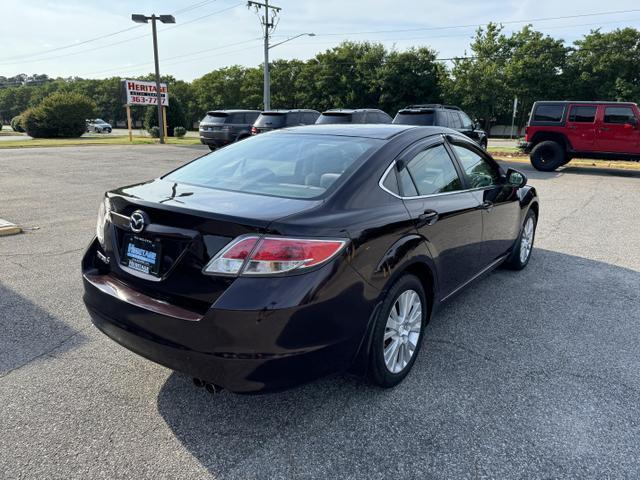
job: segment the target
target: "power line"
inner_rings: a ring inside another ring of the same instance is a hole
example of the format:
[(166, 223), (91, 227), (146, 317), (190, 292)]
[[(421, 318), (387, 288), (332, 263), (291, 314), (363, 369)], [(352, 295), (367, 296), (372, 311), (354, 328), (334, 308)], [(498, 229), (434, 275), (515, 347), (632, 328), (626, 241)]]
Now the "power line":
[[(142, 38), (148, 37), (152, 34), (146, 33), (145, 34), (110, 43), (106, 45), (96, 47), (82, 50), (75, 52), (54, 56), (48, 56), (43, 58), (30, 60), (24, 60), (16, 62), (1, 62), (0, 66), (9, 65), (16, 65), (50, 61), (50, 60), (69, 57), (79, 55), (86, 53), (93, 53), (98, 50), (109, 49), (115, 46), (133, 41)], [(163, 32), (187, 25), (204, 19), (216, 15), (220, 14), (232, 9), (236, 8), (243, 3), (238, 3), (234, 5), (190, 20), (161, 29), (160, 31)], [(208, 0), (208, 4), (213, 0)]]
[(423, 31), (442, 30), (448, 29), (480, 27), (487, 25), (489, 23), (493, 23), (505, 25), (509, 24), (526, 23), (557, 20), (607, 15), (630, 13), (640, 12), (640, 9), (631, 9), (629, 10), (622, 10), (591, 13), (552, 17), (544, 17), (521, 20), (503, 21), (493, 21), (481, 23), (432, 27), (424, 27), (407, 29), (385, 30), (366, 31), (344, 32), (316, 33), (316, 36), (331, 36), (354, 35), (359, 35), (385, 33), (399, 33)]
[[(49, 49), (40, 52), (10, 57), (7, 57), (0, 59), (3, 62), (7, 60), (26, 58), (43, 55), (54, 52), (76, 47), (115, 36), (141, 27), (143, 25), (136, 25), (127, 28), (75, 43)], [(183, 13), (203, 6), (216, 0), (206, 0), (191, 5), (172, 13), (174, 15), (178, 13)], [(137, 39), (141, 37), (133, 37)], [(19, 63), (26, 63), (24, 62), (16, 62)]]

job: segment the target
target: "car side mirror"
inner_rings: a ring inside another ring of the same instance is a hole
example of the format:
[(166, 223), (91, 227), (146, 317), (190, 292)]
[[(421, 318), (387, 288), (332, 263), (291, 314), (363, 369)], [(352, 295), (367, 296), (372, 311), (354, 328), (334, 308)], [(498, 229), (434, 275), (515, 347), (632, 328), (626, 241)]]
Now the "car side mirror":
[(525, 186), (527, 182), (527, 177), (522, 173), (514, 169), (509, 168), (506, 173), (505, 177), (507, 185), (515, 187), (520, 188)]

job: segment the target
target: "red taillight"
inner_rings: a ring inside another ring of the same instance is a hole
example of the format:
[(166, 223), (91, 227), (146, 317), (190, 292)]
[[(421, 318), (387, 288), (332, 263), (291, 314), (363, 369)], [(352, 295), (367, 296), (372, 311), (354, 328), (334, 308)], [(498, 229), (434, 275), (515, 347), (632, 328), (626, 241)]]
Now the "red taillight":
[(254, 126), (252, 126), (251, 130), (251, 134), (256, 134), (258, 133), (258, 129)]
[(321, 264), (329, 260), (339, 253), (346, 244), (347, 240), (299, 239), (272, 237), (261, 238), (253, 236), (238, 239), (216, 255), (203, 271), (208, 274), (237, 274), (256, 275), (275, 274), (308, 268)]

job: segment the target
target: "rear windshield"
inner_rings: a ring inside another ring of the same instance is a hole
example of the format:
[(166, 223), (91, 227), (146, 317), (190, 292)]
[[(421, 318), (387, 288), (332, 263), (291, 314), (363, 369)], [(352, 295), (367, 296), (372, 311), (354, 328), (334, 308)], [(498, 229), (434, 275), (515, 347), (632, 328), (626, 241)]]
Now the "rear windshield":
[(563, 115), (565, 106), (562, 103), (557, 105), (541, 105), (537, 106), (534, 112), (533, 121), (540, 122), (561, 122)]
[(316, 124), (342, 124), (351, 123), (352, 119), (352, 115), (349, 113), (337, 113), (330, 112), (328, 113), (324, 113), (316, 120)]
[(190, 163), (167, 175), (165, 179), (176, 182), (238, 192), (260, 194), (299, 199), (310, 199), (322, 196), (331, 186), (338, 183), (342, 177), (348, 175), (360, 166), (385, 141), (377, 139), (338, 136), (282, 134), (278, 133), (255, 136), (213, 152)]
[(202, 123), (217, 123), (222, 124), (226, 122), (228, 115), (227, 113), (221, 112), (208, 112), (202, 121)]
[(417, 125), (423, 125), (430, 126), (434, 125), (435, 121), (435, 116), (433, 111), (429, 112), (399, 112), (395, 117), (392, 123), (396, 124)]
[(202, 123), (215, 124), (236, 124), (253, 123), (254, 118), (253, 114), (249, 113), (237, 112), (233, 113), (221, 112), (208, 112), (204, 119), (203, 118)]
[(257, 127), (275, 127), (284, 125), (286, 121), (286, 113), (262, 113), (256, 121), (254, 125)]

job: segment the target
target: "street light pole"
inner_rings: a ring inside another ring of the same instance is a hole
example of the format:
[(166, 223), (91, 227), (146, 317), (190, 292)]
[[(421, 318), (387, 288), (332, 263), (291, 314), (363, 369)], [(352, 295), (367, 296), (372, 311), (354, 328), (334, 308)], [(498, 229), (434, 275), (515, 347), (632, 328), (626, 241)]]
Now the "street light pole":
[(161, 144), (165, 143), (162, 99), (160, 81), (159, 61), (158, 52), (157, 35), (156, 20), (159, 20), (163, 23), (175, 23), (175, 18), (171, 15), (161, 15), (157, 16), (154, 14), (147, 16), (139, 14), (132, 14), (132, 20), (137, 23), (147, 23), (151, 19), (153, 43), (154, 57), (157, 106), (157, 113), (159, 133), (159, 140)]
[(152, 30), (155, 68), (155, 76), (157, 99), (157, 112), (159, 131), (159, 140), (161, 144), (165, 144), (163, 124), (164, 126), (163, 112), (160, 81), (159, 63), (158, 54), (156, 19), (157, 18), (154, 13), (151, 17)]
[(269, 60), (269, 12), (269, 7), (268, 0), (265, 0), (265, 18), (264, 53), (263, 84), (263, 96), (264, 110), (270, 110), (270, 83)]

